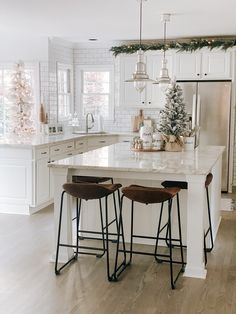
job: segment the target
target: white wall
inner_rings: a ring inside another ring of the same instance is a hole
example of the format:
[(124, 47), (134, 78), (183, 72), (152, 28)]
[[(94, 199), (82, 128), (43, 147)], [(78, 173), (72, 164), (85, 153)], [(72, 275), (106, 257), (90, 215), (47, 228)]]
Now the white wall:
[(17, 36), (7, 37), (1, 36), (0, 60), (0, 62), (15, 62), (21, 60), (30, 62), (39, 61), (48, 61), (48, 38), (46, 37), (36, 38), (38, 37), (27, 37)]

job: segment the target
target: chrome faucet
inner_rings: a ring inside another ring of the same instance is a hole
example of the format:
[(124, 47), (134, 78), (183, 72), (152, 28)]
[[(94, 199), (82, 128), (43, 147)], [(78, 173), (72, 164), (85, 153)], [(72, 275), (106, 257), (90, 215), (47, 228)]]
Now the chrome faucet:
[[(87, 113), (86, 116), (86, 133), (88, 133), (88, 131), (94, 127), (94, 117), (92, 113)], [(88, 117), (91, 116), (91, 124), (92, 125), (88, 126)]]

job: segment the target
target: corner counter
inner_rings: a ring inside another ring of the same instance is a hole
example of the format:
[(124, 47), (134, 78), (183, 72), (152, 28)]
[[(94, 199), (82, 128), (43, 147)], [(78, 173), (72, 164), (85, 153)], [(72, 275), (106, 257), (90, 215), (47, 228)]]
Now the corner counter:
[(53, 195), (54, 197), (51, 169), (48, 167), (49, 163), (71, 156), (74, 156), (94, 149), (121, 141), (127, 141), (131, 138), (129, 134), (125, 135), (108, 133), (94, 134), (93, 133), (80, 135), (76, 134), (70, 134), (58, 136), (35, 136), (29, 139), (7, 138), (0, 139), (0, 213), (25, 214), (31, 214), (47, 206), (53, 202)]

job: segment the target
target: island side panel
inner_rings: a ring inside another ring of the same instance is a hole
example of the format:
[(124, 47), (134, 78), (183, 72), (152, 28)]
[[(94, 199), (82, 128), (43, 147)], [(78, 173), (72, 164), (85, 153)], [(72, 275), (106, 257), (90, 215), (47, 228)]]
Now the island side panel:
[(187, 264), (185, 270), (184, 276), (189, 277), (200, 278), (205, 279), (207, 272), (205, 268), (204, 259), (203, 243), (204, 231), (204, 220), (205, 200), (206, 196), (205, 187), (205, 176), (189, 175), (187, 178), (188, 185), (187, 206)]

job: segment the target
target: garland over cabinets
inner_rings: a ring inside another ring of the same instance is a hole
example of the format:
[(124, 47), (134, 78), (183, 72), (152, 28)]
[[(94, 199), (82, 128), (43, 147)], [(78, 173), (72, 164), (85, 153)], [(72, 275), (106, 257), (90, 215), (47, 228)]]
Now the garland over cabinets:
[[(178, 51), (185, 51), (192, 52), (205, 47), (211, 50), (215, 48), (219, 48), (225, 51), (229, 48), (236, 46), (236, 38), (226, 39), (221, 38), (221, 39), (216, 38), (214, 39), (204, 39), (198, 38), (200, 39), (191, 39), (188, 41), (172, 41), (164, 45), (164, 42), (150, 43), (142, 44), (141, 48), (143, 51), (154, 50), (162, 50), (165, 48), (166, 50), (171, 49), (178, 49)], [(140, 46), (139, 44), (126, 44), (128, 45), (115, 46), (111, 47), (110, 51), (116, 56), (123, 53), (126, 54), (131, 54), (136, 53)]]

